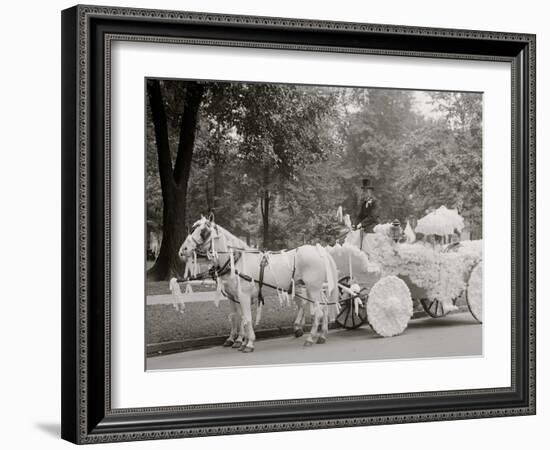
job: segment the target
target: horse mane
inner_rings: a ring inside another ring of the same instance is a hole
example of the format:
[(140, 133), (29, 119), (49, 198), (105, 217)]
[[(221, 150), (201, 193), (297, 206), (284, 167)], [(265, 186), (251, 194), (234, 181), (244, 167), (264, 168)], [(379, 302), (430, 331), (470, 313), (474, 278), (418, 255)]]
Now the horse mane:
[(250, 249), (250, 247), (246, 243), (218, 224), (215, 224), (219, 233), (223, 235), (226, 241), (227, 245), (231, 246), (232, 247), (246, 249)]

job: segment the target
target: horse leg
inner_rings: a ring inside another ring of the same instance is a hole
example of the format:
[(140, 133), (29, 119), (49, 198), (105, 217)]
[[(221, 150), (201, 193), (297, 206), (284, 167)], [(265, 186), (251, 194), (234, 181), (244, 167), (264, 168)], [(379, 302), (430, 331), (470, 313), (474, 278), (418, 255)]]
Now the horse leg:
[[(296, 338), (303, 336), (304, 332), (303, 327), (304, 329), (306, 318), (305, 310), (306, 306), (306, 301), (302, 298), (296, 296), (295, 300), (298, 310), (296, 318), (294, 324), (294, 334)], [(296, 286), (296, 292), (299, 296), (303, 297), (307, 297), (307, 289), (303, 286)]]
[(313, 321), (309, 336), (307, 338), (305, 342), (304, 341), (304, 346), (310, 346), (312, 345), (317, 341), (318, 337), (318, 328), (321, 315), (319, 311), (317, 306), (314, 306), (315, 309), (313, 317)]
[(317, 344), (321, 344), (325, 343), (328, 335), (328, 305), (327, 307), (326, 305), (322, 307), (323, 312), (322, 321), (321, 333), (317, 341)]
[(244, 337), (243, 329), (243, 325), (241, 307), (239, 303), (231, 301), (231, 305), (235, 312), (235, 329), (233, 337), (233, 341), (231, 344), (231, 348), (241, 348), (243, 341), (243, 335)]
[(298, 310), (296, 318), (294, 324), (294, 334), (296, 338), (301, 337), (304, 333), (303, 328), (303, 324), (305, 320), (304, 307), (304, 301), (300, 299), (297, 303), (298, 306)]
[(233, 312), (229, 314), (229, 319), (231, 326), (231, 328), (230, 333), (228, 337), (224, 342), (222, 346), (224, 347), (228, 347), (233, 346), (236, 332), (235, 320), (236, 322), (235, 313), (234, 314)]
[(229, 347), (233, 346), (237, 337), (240, 320), (240, 316), (237, 307), (236, 303), (230, 300), (231, 309), (231, 313), (229, 314), (229, 318), (231, 326), (230, 334), (223, 344), (224, 347)]
[(246, 323), (245, 318), (241, 316), (240, 328), (239, 333), (238, 346), (234, 346), (240, 351), (243, 351), (248, 341), (246, 329)]
[(310, 299), (313, 300), (313, 321), (310, 333), (304, 344), (306, 346), (311, 346), (317, 341), (318, 337), (318, 329), (320, 320), (322, 316), (322, 311), (320, 307), (320, 293), (314, 292), (310, 292)]
[(251, 299), (250, 295), (242, 294), (239, 299), (241, 306), (245, 332), (246, 332), (246, 341), (242, 350), (244, 354), (254, 351), (254, 347), (255, 335), (253, 327), (251, 307)]
[(244, 327), (245, 327), (244, 321), (241, 314), (239, 314), (238, 334), (232, 347), (232, 348), (241, 349), (243, 345), (243, 343), (245, 339), (245, 331)]

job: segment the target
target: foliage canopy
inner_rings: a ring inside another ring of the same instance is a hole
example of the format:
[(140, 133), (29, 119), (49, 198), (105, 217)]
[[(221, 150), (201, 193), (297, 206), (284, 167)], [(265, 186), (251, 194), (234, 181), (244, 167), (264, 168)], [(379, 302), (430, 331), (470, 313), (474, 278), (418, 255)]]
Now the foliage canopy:
[[(305, 243), (333, 243), (340, 232), (334, 213), (340, 204), (354, 218), (361, 199), (361, 179), (370, 177), (374, 181), (380, 223), (397, 218), (403, 221), (423, 216), (428, 208), (444, 206), (458, 209), (471, 223), (474, 235), (481, 236), (482, 167), (481, 94), (441, 92), (424, 93), (423, 98), (431, 102), (432, 113), (420, 112), (416, 92), (393, 89), (350, 88), (254, 83), (205, 82), (200, 109), (186, 201), (187, 225), (213, 210), (217, 222), (254, 245), (272, 249), (289, 248)], [(148, 110), (147, 133), (147, 220), (153, 230), (162, 230), (162, 194), (158, 172), (154, 127)], [(162, 81), (161, 86), (165, 104), (171, 148), (176, 148), (180, 131), (178, 127), (187, 81)], [(265, 208), (267, 199), (269, 233), (267, 243), (265, 233)]]

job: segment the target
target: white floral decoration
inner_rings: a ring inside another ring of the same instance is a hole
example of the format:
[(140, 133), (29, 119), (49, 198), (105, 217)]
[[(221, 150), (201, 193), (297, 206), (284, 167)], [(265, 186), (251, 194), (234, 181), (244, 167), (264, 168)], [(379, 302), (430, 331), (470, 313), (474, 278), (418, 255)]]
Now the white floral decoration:
[(428, 235), (436, 235), (443, 236), (453, 234), (455, 229), (461, 232), (465, 225), (463, 217), (458, 214), (457, 209), (448, 209), (444, 206), (443, 206), (421, 218), (418, 222), (416, 228), (416, 232)]
[(379, 234), (390, 237), (390, 231), (392, 227), (392, 223), (385, 223), (383, 224), (378, 224), (373, 228), (373, 232), (377, 234)]
[(471, 269), (482, 257), (482, 241), (462, 241), (454, 251), (443, 252), (441, 247), (435, 247), (429, 243), (417, 242), (413, 244), (402, 243), (396, 244), (383, 235), (373, 233), (365, 235), (363, 249), (369, 256), (369, 262), (379, 265), (382, 276), (393, 275), (407, 276), (415, 285), (426, 290), (428, 299), (439, 299), (445, 313), (455, 310), (453, 302), (466, 288), (468, 275)]
[(467, 300), (472, 314), (477, 320), (481, 322), (483, 318), (483, 313), (482, 302), (483, 298), (482, 283), (482, 264), (481, 262), (476, 265), (472, 271), (468, 281), (467, 296)]
[(404, 281), (394, 275), (384, 277), (377, 281), (370, 291), (367, 303), (367, 316), (370, 324), (376, 333), (384, 337), (391, 337), (402, 333), (406, 328), (413, 313), (413, 307), (410, 292)]

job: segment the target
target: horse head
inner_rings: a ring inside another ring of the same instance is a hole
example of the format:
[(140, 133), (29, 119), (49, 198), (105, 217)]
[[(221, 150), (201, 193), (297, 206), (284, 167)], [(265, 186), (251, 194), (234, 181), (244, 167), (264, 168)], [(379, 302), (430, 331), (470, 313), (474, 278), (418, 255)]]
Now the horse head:
[(201, 218), (193, 224), (191, 231), (184, 241), (179, 250), (178, 255), (181, 260), (185, 261), (195, 253), (202, 255), (206, 254), (212, 239), (212, 233), (214, 226), (213, 222), (201, 215)]

